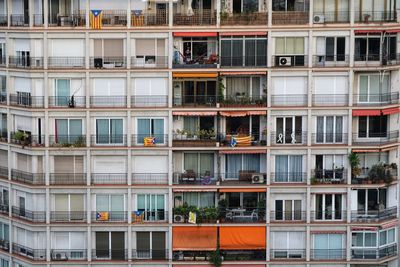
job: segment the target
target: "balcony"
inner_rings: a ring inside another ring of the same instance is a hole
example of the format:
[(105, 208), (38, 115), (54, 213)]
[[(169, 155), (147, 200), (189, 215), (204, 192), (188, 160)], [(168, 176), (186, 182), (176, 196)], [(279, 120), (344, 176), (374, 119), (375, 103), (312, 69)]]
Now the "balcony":
[(102, 26), (107, 27), (115, 27), (113, 26), (122, 27), (126, 27), (127, 25), (127, 14), (126, 10), (102, 10)]
[(46, 249), (34, 249), (24, 246), (14, 243), (12, 245), (12, 253), (15, 254), (19, 255), (34, 261), (45, 261), (46, 259)]
[(51, 69), (83, 69), (85, 66), (85, 58), (83, 57), (49, 57), (48, 60), (48, 68)]
[(310, 220), (313, 222), (323, 223), (324, 222), (330, 223), (334, 221), (344, 221), (347, 217), (347, 211), (345, 210), (331, 210), (331, 207), (330, 207), (323, 210), (315, 211), (311, 211), (310, 214)]
[(199, 131), (199, 133), (188, 133), (184, 131), (186, 130), (179, 131), (181, 130), (176, 130), (176, 132), (180, 132), (173, 135), (173, 147), (216, 147), (217, 140), (217, 136), (216, 135), (213, 131), (208, 132), (207, 130)]
[(87, 184), (86, 173), (50, 173), (50, 185), (85, 185)]
[(97, 212), (93, 211), (92, 214), (91, 219), (92, 217), (92, 222), (106, 223), (107, 222), (127, 222), (128, 212), (124, 211), (102, 211)]
[(164, 107), (168, 107), (168, 95), (134, 95), (136, 96), (131, 96), (131, 107), (138, 108), (145, 108)]
[[(7, 143), (8, 141), (8, 133), (6, 129), (2, 130), (0, 130), (0, 142)], [(1, 171), (0, 173), (1, 175)]]
[(182, 185), (215, 185), (217, 181), (217, 175), (216, 173), (206, 172), (202, 174), (189, 170), (188, 170), (184, 172), (174, 172), (173, 175), (173, 184)]
[(168, 173), (132, 173), (132, 184), (137, 185), (167, 185), (168, 183)]
[(135, 260), (141, 260), (139, 261), (148, 260), (154, 260), (158, 261), (163, 260), (168, 260), (169, 256), (169, 253), (167, 249), (163, 250), (138, 250), (134, 249), (133, 251), (132, 249), (132, 259)]
[(221, 212), (220, 211), (219, 218), (221, 221), (221, 223), (261, 223), (266, 221), (266, 211), (265, 209), (261, 209), (258, 207), (248, 207), (242, 208), (232, 207), (228, 207), (225, 211)]
[(33, 173), (12, 169), (11, 172), (11, 178), (14, 182), (15, 181), (31, 185), (44, 185), (45, 183), (44, 173)]
[(306, 172), (278, 172), (274, 173), (271, 173), (271, 179), (272, 183), (304, 183), (306, 182), (307, 174)]
[(8, 25), (8, 16), (5, 14), (1, 14), (0, 17), (0, 27), (7, 27)]
[(115, 96), (109, 95), (111, 96), (90, 96), (90, 106), (96, 108), (109, 108), (126, 107), (127, 105), (127, 97), (125, 96)]
[(272, 106), (278, 107), (291, 106), (307, 106), (308, 100), (308, 95), (306, 94), (288, 94), (284, 95), (271, 95), (271, 102)]
[(52, 249), (51, 252), (51, 259), (52, 261), (56, 261), (85, 260), (87, 259), (87, 249)]
[(44, 18), (43, 14), (33, 14), (33, 26), (36, 27), (43, 27), (44, 25)]
[(49, 145), (52, 147), (85, 147), (86, 145), (86, 136), (84, 135), (50, 135), (49, 138)]
[(168, 56), (158, 56), (152, 55), (150, 56), (140, 56), (132, 57), (131, 60), (131, 68), (140, 68), (138, 69), (145, 68), (159, 68), (161, 69), (168, 68)]
[(1, 90), (0, 95), (0, 104), (5, 105), (7, 104), (7, 93), (5, 92), (6, 90), (5, 88)]
[(394, 93), (373, 94), (357, 94), (353, 96), (353, 104), (359, 106), (381, 106), (394, 104), (398, 104), (399, 102), (399, 92), (392, 92)]
[(232, 68), (236, 67), (240, 68), (244, 67), (245, 68), (249, 68), (256, 67), (254, 68), (266, 67), (267, 65), (267, 56), (265, 55), (260, 55), (256, 56), (225, 56), (227, 57), (221, 56), (220, 59), (221, 68), (228, 68), (232, 67)]
[(133, 134), (131, 137), (131, 142), (132, 146), (157, 147), (160, 146), (168, 146), (168, 134)]
[(379, 146), (398, 142), (399, 135), (399, 131), (397, 131), (399, 130), (381, 133), (368, 133), (368, 138), (366, 132), (353, 133), (353, 145), (360, 146)]
[(371, 54), (355, 54), (354, 57), (354, 63), (355, 67), (378, 67), (383, 66), (398, 65), (400, 60), (400, 58), (399, 54), (375, 54), (369, 53)]
[(349, 66), (349, 55), (314, 55), (313, 58), (313, 67), (345, 67)]
[(352, 222), (361, 222), (366, 223), (377, 222), (392, 219), (397, 218), (397, 207), (391, 207), (386, 209), (378, 210), (369, 210), (365, 211), (365, 210), (356, 211), (352, 211), (351, 214), (351, 218)]
[(0, 240), (0, 249), (6, 252), (9, 252), (10, 246), (10, 242), (9, 240), (1, 239)]
[(6, 167), (0, 166), (0, 177), (6, 179), (8, 179), (8, 167)]
[(125, 134), (112, 134), (110, 135), (91, 135), (91, 145), (94, 146), (116, 146), (114, 147), (121, 146), (126, 146), (127, 144), (127, 135)]
[(397, 14), (396, 11), (363, 11), (359, 10), (354, 12), (355, 18), (354, 16), (354, 21), (357, 23), (366, 23), (385, 22), (396, 22), (397, 18)]
[(51, 211), (50, 214), (50, 221), (53, 222), (85, 222), (86, 220), (86, 211)]
[[(313, 14), (313, 18), (314, 24), (323, 24), (342, 23), (349, 23), (350, 21), (350, 13), (349, 11), (345, 11), (337, 10), (339, 11), (327, 12), (323, 11), (323, 12), (318, 11), (314, 11)], [(318, 16), (319, 20), (316, 20)]]
[(347, 259), (346, 258), (346, 250), (344, 249), (311, 249), (310, 252), (310, 259), (313, 260), (321, 261), (322, 260), (335, 260), (339, 261)]
[(49, 13), (49, 17), (48, 21), (49, 27), (85, 27), (86, 25), (86, 21), (85, 10), (81, 10), (79, 13), (71, 14), (59, 14), (54, 15)]
[(10, 105), (27, 108), (43, 108), (44, 106), (44, 97), (42, 96), (30, 96), (30, 94), (20, 93), (22, 94), (10, 94)]
[(397, 255), (397, 243), (381, 248), (352, 248), (351, 253), (351, 259), (354, 260), (377, 260)]
[(127, 185), (127, 173), (92, 173), (91, 176), (91, 184), (94, 185)]
[[(221, 185), (226, 186), (234, 186), (241, 185), (239, 186), (250, 185), (261, 185), (266, 183), (266, 173), (261, 172), (258, 170), (239, 170), (238, 172), (232, 173), (220, 173), (218, 177), (218, 179), (222, 179), (221, 181)], [(257, 180), (253, 180), (253, 176), (257, 176)]]
[[(221, 255), (224, 259), (224, 261), (266, 261), (266, 250), (245, 250), (247, 251), (236, 250), (228, 251), (226, 250), (221, 251)], [(211, 251), (173, 251), (173, 261), (209, 261), (211, 256)]]
[(126, 68), (126, 57), (91, 57), (90, 60), (90, 68), (93, 69), (107, 69), (105, 70), (114, 69), (122, 69)]
[(107, 250), (99, 249), (92, 249), (92, 259), (98, 261), (124, 261), (128, 260), (128, 250), (126, 249), (111, 249)]
[(215, 107), (217, 102), (217, 96), (213, 95), (183, 95), (181, 96), (174, 96), (173, 103), (174, 106), (185, 107)]
[(257, 133), (241, 134), (231, 134), (219, 133), (218, 135), (218, 139), (220, 143), (220, 146), (231, 147), (241, 147), (260, 146), (264, 146), (268, 145), (266, 140), (267, 138), (265, 134), (261, 133), (261, 134)]
[(312, 105), (315, 106), (328, 106), (326, 107), (335, 106), (348, 106), (348, 98), (349, 100), (348, 94), (313, 94), (312, 97)]
[(46, 212), (44, 211), (34, 211), (26, 210), (26, 209), (14, 206), (12, 206), (12, 216), (18, 218), (31, 222), (40, 223), (42, 223), (46, 221)]
[(268, 22), (268, 16), (267, 12), (260, 12), (238, 13), (230, 13), (222, 12), (221, 15), (221, 25), (224, 26), (246, 25), (264, 25), (266, 26)]
[(48, 100), (48, 104), (50, 108), (73, 108), (77, 107), (80, 108), (84, 108), (86, 105), (86, 97), (84, 96), (73, 96), (69, 97), (65, 96), (49, 96)]
[(218, 57), (216, 54), (212, 54), (208, 56), (206, 55), (208, 54), (203, 54), (197, 56), (195, 55), (191, 58), (180, 55), (183, 58), (180, 60), (175, 60), (174, 58), (173, 64), (173, 68), (188, 68), (192, 69), (205, 68), (217, 68), (218, 61)]
[(169, 19), (168, 18), (168, 9), (157, 9), (156, 12), (149, 12), (142, 10), (132, 10), (131, 13), (131, 26), (134, 27), (158, 26), (168, 26)]
[(306, 213), (305, 211), (295, 210), (293, 211), (271, 211), (270, 216), (270, 220), (274, 222), (302, 222), (306, 221)]
[(328, 184), (346, 184), (347, 182), (347, 170), (343, 168), (338, 168), (336, 169), (316, 169), (312, 170), (313, 174), (313, 176), (311, 179), (311, 184), (313, 185)]
[(363, 168), (358, 167), (356, 174), (352, 174), (353, 177), (351, 183), (354, 184), (390, 184), (397, 179), (398, 174), (397, 165), (396, 163), (389, 164), (385, 163), (378, 163), (369, 167), (361, 167)]
[(275, 25), (291, 25), (308, 24), (309, 22), (309, 11), (273, 11), (272, 14), (272, 24)]
[(11, 23), (10, 21), (10, 26), (13, 27), (28, 27), (29, 25), (29, 15), (25, 14), (11, 14), (10, 17)]
[(187, 12), (182, 13), (178, 12), (174, 12), (173, 17), (173, 25), (176, 26), (205, 26), (216, 25), (216, 12), (215, 10), (207, 9), (193, 9), (191, 14), (187, 14)]
[(167, 222), (168, 220), (168, 211), (160, 210), (156, 210), (151, 211), (136, 211), (132, 212), (132, 223), (137, 223), (156, 222)]
[(26, 57), (10, 56), (9, 59), (9, 66), (10, 68), (27, 69), (43, 69), (44, 64), (44, 60), (43, 57)]
[(324, 133), (313, 133), (312, 136), (312, 144), (315, 145), (335, 145), (333, 144), (343, 145), (348, 143), (348, 134), (346, 133), (326, 133), (322, 132)]
[(304, 260), (306, 257), (306, 250), (304, 249), (271, 249), (270, 252), (270, 256), (271, 260)]
[(266, 96), (256, 96), (240, 95), (236, 95), (234, 96), (226, 96), (222, 97), (219, 101), (221, 107), (266, 107), (267, 105), (267, 100)]
[(0, 213), (5, 215), (8, 216), (9, 212), (9, 208), (8, 203), (6, 204), (0, 204)]
[(276, 56), (272, 56), (272, 66), (275, 67), (283, 68), (298, 67), (307, 67), (308, 65), (308, 56), (306, 55), (274, 55)]
[(42, 147), (44, 146), (45, 136), (43, 135), (33, 135), (20, 131), (16, 131), (18, 132), (10, 132), (11, 137), (10, 142), (17, 145), (21, 145), (23, 147), (27, 146), (34, 147)]
[(282, 132), (278, 133), (274, 132), (271, 132), (271, 141), (272, 145), (303, 145), (307, 144), (307, 134), (309, 134), (305, 131), (297, 131), (293, 132)]

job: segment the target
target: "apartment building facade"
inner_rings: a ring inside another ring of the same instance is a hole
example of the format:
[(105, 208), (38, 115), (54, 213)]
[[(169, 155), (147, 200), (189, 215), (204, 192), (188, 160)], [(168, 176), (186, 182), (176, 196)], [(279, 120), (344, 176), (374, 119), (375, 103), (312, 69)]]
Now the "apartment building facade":
[(398, 267), (399, 162), (400, 26), (397, 14), (398, 4), (395, 0), (122, 0), (0, 0), (0, 267), (55, 266), (134, 266), (165, 267), (212, 266), (222, 261), (222, 266), (267, 267)]

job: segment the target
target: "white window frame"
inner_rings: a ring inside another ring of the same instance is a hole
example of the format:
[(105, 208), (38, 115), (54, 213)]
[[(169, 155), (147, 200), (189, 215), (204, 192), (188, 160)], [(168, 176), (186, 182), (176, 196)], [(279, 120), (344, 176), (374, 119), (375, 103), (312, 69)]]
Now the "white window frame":
[[(321, 116), (317, 116), (315, 117), (315, 121), (316, 143), (322, 143), (320, 144), (327, 143), (331, 144), (334, 143), (339, 143), (341, 144), (346, 142), (344, 134), (345, 122), (345, 117), (340, 115), (331, 115), (333, 116), (327, 115), (323, 115)], [(319, 133), (318, 130), (318, 118), (322, 118), (321, 117), (323, 118), (323, 132), (321, 133), (323, 136), (323, 142), (317, 142)], [(333, 117), (333, 133), (327, 133), (327, 117)], [(336, 122), (339, 117), (343, 118), (342, 119), (342, 131), (341, 133), (337, 132), (336, 126)], [(336, 141), (336, 136), (338, 135), (340, 134), (342, 135), (342, 139), (341, 143)], [(327, 134), (332, 134), (332, 142), (327, 142)]]
[[(145, 221), (162, 221), (167, 220), (166, 215), (164, 215), (164, 220), (158, 219), (159, 215), (157, 214), (158, 210), (159, 207), (155, 207), (155, 210), (148, 210), (148, 202), (150, 202), (150, 208), (152, 205), (152, 196), (155, 196), (157, 199), (157, 196), (162, 196), (164, 199), (164, 207), (162, 207), (164, 214), (167, 209), (167, 199), (165, 194), (159, 193), (143, 193), (139, 194), (136, 194), (135, 197), (135, 201), (134, 205), (135, 211), (138, 211), (138, 199), (139, 195), (141, 195), (145, 196), (145, 209), (143, 219)], [(149, 212), (153, 212), (156, 214), (154, 219), (147, 218), (147, 213)], [(155, 200), (155, 206), (157, 206), (157, 200)]]
[[(314, 219), (317, 221), (342, 221), (344, 220), (344, 216), (346, 211), (343, 210), (344, 202), (344, 195), (340, 193), (325, 193), (319, 194), (315, 194), (315, 206), (314, 204), (315, 210), (315, 214)], [(327, 194), (332, 196), (332, 202), (331, 219), (327, 219), (326, 216), (326, 198)], [(322, 219), (318, 219), (317, 217), (318, 212), (317, 201), (317, 195), (323, 196), (322, 197), (322, 213), (321, 215)], [(338, 210), (336, 207), (335, 199), (337, 195), (340, 196), (341, 200), (341, 208), (340, 206)], [(341, 216), (339, 217), (341, 218), (335, 218), (338, 211), (340, 211)]]
[[(303, 214), (302, 216), (303, 210), (303, 203), (301, 199), (276, 199), (274, 200), (275, 210), (275, 218), (273, 218), (273, 220), (278, 221), (299, 221), (295, 219), (296, 215), (295, 217), (296, 212), (299, 212), (295, 210), (295, 203), (296, 201), (300, 201), (300, 216), (301, 216), (300, 221), (302, 220)], [(282, 201), (282, 219), (280, 220), (276, 219), (277, 208), (276, 203), (278, 201)], [(290, 214), (291, 219), (286, 218), (286, 214), (287, 212), (285, 208), (286, 207), (285, 203), (286, 201), (290, 201), (291, 203), (291, 216)]]
[[(120, 145), (124, 143), (125, 135), (125, 121), (123, 117), (98, 117), (94, 119), (95, 140), (96, 145), (107, 146)], [(110, 132), (111, 128), (111, 120), (122, 120), (122, 134), (121, 132), (122, 138), (122, 143), (110, 142), (111, 134)], [(108, 127), (109, 131), (108, 136), (109, 142), (107, 143), (99, 143), (97, 142), (98, 138), (97, 127), (97, 120), (108, 120)]]

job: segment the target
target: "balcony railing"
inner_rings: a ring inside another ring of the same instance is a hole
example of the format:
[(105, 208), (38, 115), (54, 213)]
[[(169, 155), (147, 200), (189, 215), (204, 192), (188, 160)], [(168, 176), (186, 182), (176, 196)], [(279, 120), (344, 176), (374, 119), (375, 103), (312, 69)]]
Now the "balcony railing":
[(346, 133), (313, 133), (312, 136), (312, 144), (319, 144), (323, 145), (332, 144), (347, 144), (348, 142), (348, 134)]
[(8, 179), (8, 167), (0, 166), (0, 177), (3, 178)]
[(185, 57), (181, 60), (175, 60), (174, 58), (173, 64), (173, 68), (188, 68), (192, 69), (205, 68), (217, 68), (218, 58), (218, 57), (215, 53), (208, 56), (206, 54), (197, 56), (193, 56), (193, 58), (185, 58)]
[(354, 21), (357, 23), (364, 23), (383, 22), (395, 22), (397, 18), (397, 16), (396, 11), (363, 11), (359, 10), (361, 11), (355, 11), (354, 14), (355, 14)]
[(103, 10), (102, 13), (102, 25), (106, 27), (109, 26), (126, 26), (127, 24), (127, 14), (126, 10)]
[(11, 179), (14, 181), (22, 182), (23, 183), (33, 185), (43, 185), (45, 184), (44, 173), (31, 173), (14, 169), (12, 169), (11, 172)]
[(85, 185), (87, 184), (86, 173), (50, 173), (50, 185)]
[[(60, 261), (79, 260), (86, 260), (87, 258), (87, 249), (54, 249), (52, 250), (51, 251), (51, 259), (54, 261)], [(82, 244), (81, 244), (82, 246), (84, 245)]]
[(28, 108), (43, 108), (44, 106), (44, 97), (42, 96), (26, 96), (15, 94), (10, 94), (10, 105), (23, 107)]
[(316, 169), (312, 170), (313, 172), (313, 176), (311, 180), (312, 185), (313, 184), (345, 184), (347, 181), (347, 170), (342, 168), (337, 168), (339, 169)]
[(344, 249), (311, 249), (310, 252), (310, 259), (313, 260), (345, 260), (346, 258), (346, 250)]
[(26, 57), (10, 56), (9, 59), (9, 67), (12, 68), (31, 69), (42, 69), (44, 65), (44, 61), (43, 57)]
[(201, 136), (194, 134), (174, 134), (173, 137), (173, 146), (176, 147), (215, 147), (216, 145), (217, 140), (216, 136), (217, 135), (212, 133), (211, 135), (207, 134), (208, 135)]
[(85, 67), (85, 58), (83, 57), (49, 57), (48, 60), (48, 68), (51, 69), (73, 69), (77, 68), (80, 69)]
[(84, 135), (50, 135), (49, 138), (49, 145), (55, 147), (85, 147), (86, 145), (86, 136)]
[(70, 14), (64, 14), (60, 15), (58, 14), (52, 15), (54, 14), (49, 14), (49, 16), (48, 23), (50, 27), (57, 27), (55, 26), (62, 27), (84, 27), (86, 24), (86, 19), (85, 12), (83, 9), (80, 13)]
[(349, 101), (348, 100), (348, 94), (313, 94), (312, 97), (312, 105), (315, 106), (347, 106)]
[(125, 134), (112, 134), (110, 135), (92, 135), (91, 138), (91, 145), (94, 146), (126, 146), (127, 144), (127, 135)]
[(225, 57), (221, 55), (220, 60), (221, 67), (266, 67), (267, 65), (267, 56), (265, 53), (264, 55), (250, 56), (229, 56)]
[(131, 57), (131, 68), (167, 68), (168, 66), (168, 56), (164, 56), (146, 55), (142, 55), (144, 56), (139, 56)]
[(281, 132), (279, 133), (275, 132), (271, 132), (271, 143), (274, 145), (299, 145), (306, 144), (307, 142), (307, 132), (305, 131), (296, 131), (292, 132)]
[(273, 11), (272, 14), (272, 24), (277, 25), (291, 25), (304, 24), (308, 24), (309, 22), (309, 12), (307, 11)]
[(324, 222), (340, 221), (344, 221), (347, 217), (347, 211), (345, 210), (331, 210), (325, 209), (327, 210), (319, 211), (311, 211), (310, 213), (311, 221)]
[(10, 132), (10, 137), (11, 135), (10, 141), (11, 143), (23, 146), (40, 147), (44, 147), (45, 137), (44, 135), (30, 135), (28, 134), (24, 135), (22, 139), (21, 140), (19, 136), (17, 139), (16, 132)]
[(163, 250), (139, 250), (135, 249), (133, 250), (132, 251), (132, 259), (135, 260), (168, 260), (169, 254), (167, 249)]
[[(264, 146), (268, 145), (266, 140), (267, 138), (265, 134), (261, 133), (252, 133), (240, 134), (236, 134), (218, 133), (217, 138), (217, 139), (220, 143), (221, 146), (237, 147), (254, 146)], [(240, 138), (247, 138), (245, 137), (250, 137), (250, 142), (246, 141), (242, 142), (241, 143)]]
[(313, 66), (316, 67), (345, 67), (349, 65), (349, 56), (347, 55), (314, 55), (313, 58)]
[(173, 25), (176, 26), (202, 26), (215, 25), (216, 23), (216, 12), (215, 10), (207, 9), (193, 9), (193, 14), (188, 15), (186, 12), (182, 13), (174, 12), (173, 17)]
[(90, 60), (90, 68), (95, 69), (119, 69), (126, 68), (126, 57), (91, 57)]
[(26, 209), (14, 206), (12, 206), (12, 216), (15, 217), (28, 221), (33, 222), (45, 222), (46, 218), (46, 212), (44, 211), (34, 211), (26, 210)]
[(209, 251), (173, 251), (173, 261), (209, 261), (209, 260), (211, 256), (211, 252)]
[(9, 207), (8, 204), (0, 204), (0, 213), (5, 214), (8, 216), (9, 211)]
[(0, 17), (0, 27), (7, 27), (8, 25), (8, 16), (4, 14), (1, 14)]
[(77, 107), (82, 108), (86, 106), (86, 97), (84, 96), (49, 96), (49, 104), (48, 102), (49, 107), (54, 108), (64, 108), (68, 107), (69, 108), (73, 108)]
[(134, 223), (153, 222), (164, 222), (168, 221), (168, 211), (161, 210), (153, 211), (155, 210), (151, 211), (136, 211), (132, 212), (132, 222)]
[(42, 27), (44, 24), (44, 19), (43, 14), (33, 14), (33, 26), (36, 27)]
[(305, 259), (306, 255), (306, 250), (304, 249), (271, 249), (270, 252), (270, 256), (272, 260), (298, 260)]
[(308, 101), (308, 97), (307, 94), (288, 94), (284, 95), (271, 95), (271, 98), (272, 106), (307, 106)]
[(248, 207), (242, 208), (232, 207), (228, 207), (224, 212), (220, 213), (220, 219), (222, 223), (254, 223), (265, 222), (266, 209), (260, 209), (256, 207)]
[(0, 95), (0, 104), (5, 104), (3, 105), (7, 104), (7, 93), (5, 92), (6, 90), (5, 88), (1, 90)]
[(7, 143), (8, 141), (8, 133), (6, 129), (2, 130), (0, 130), (0, 142), (2, 142)]
[(126, 107), (127, 105), (127, 97), (125, 96), (90, 96), (90, 106), (93, 107), (108, 107), (112, 108), (117, 107)]
[(221, 16), (221, 25), (225, 26), (244, 25), (267, 25), (268, 20), (268, 16), (267, 12), (253, 12), (249, 13), (222, 13)]
[(92, 173), (91, 176), (91, 183), (94, 185), (126, 185), (127, 183), (127, 173)]
[(306, 55), (274, 55), (276, 56), (272, 56), (272, 66), (275, 67), (283, 68), (298, 67), (307, 67), (308, 65), (308, 56)]
[(220, 252), (224, 259), (224, 261), (265, 261), (266, 259), (266, 251), (264, 250), (242, 250), (244, 251), (237, 250), (227, 251), (229, 250), (224, 250)]
[[(259, 170), (239, 170), (238, 172), (226, 173), (219, 173), (218, 175), (222, 180), (222, 185), (233, 185), (250, 184), (248, 185), (265, 184), (266, 182), (266, 173)], [(256, 175), (258, 179), (254, 180), (253, 179), (254, 174), (255, 175)]]
[(10, 15), (10, 19), (11, 21), (10, 26), (15, 27), (20, 27), (29, 26), (29, 15), (19, 14), (12, 14)]
[(399, 137), (399, 131), (397, 130), (395, 131), (386, 132), (380, 133), (369, 133), (365, 132), (353, 133), (353, 145), (357, 145), (361, 146), (363, 145), (370, 146), (379, 145), (383, 145), (397, 142)]
[(267, 97), (265, 96), (249, 96), (247, 93), (246, 95), (228, 96), (221, 97), (219, 100), (221, 107), (247, 107), (245, 106), (252, 107), (266, 107), (267, 103)]
[(209, 107), (215, 107), (218, 99), (217, 96), (213, 95), (184, 95), (180, 96), (174, 96), (173, 103), (174, 106), (181, 106), (194, 107), (198, 106)]
[(396, 65), (400, 64), (399, 62), (400, 58), (399, 54), (355, 54), (354, 57), (355, 65), (358, 66), (381, 66)]
[[(349, 23), (350, 21), (350, 12), (348, 11), (343, 11), (337, 10), (339, 11), (331, 12), (323, 12), (315, 11), (313, 12), (314, 20), (313, 18), (314, 24), (319, 24), (338, 23)], [(318, 16), (319, 20), (316, 18)]]
[(92, 221), (95, 222), (127, 222), (128, 214), (128, 212), (124, 211), (97, 211), (99, 212), (94, 211), (93, 213), (92, 211)]
[(132, 10), (131, 13), (131, 26), (134, 27), (156, 26), (168, 26), (168, 9), (160, 10), (162, 9), (157, 9), (156, 12), (152, 12), (152, 13), (141, 10)]
[(351, 258), (354, 260), (375, 260), (393, 256), (397, 255), (397, 243), (381, 248), (352, 248), (351, 253)]
[(397, 216), (397, 207), (390, 207), (392, 208), (388, 208), (380, 210), (370, 210), (364, 211), (366, 210), (352, 211), (351, 214), (351, 218), (353, 222), (375, 222), (396, 218)]
[(274, 173), (271, 173), (271, 178), (273, 183), (305, 183), (306, 181), (307, 173), (305, 172), (278, 172)]
[(98, 249), (92, 249), (92, 259), (95, 260), (106, 260), (104, 261), (110, 260), (114, 260), (123, 261), (128, 259), (128, 250), (126, 249), (112, 249), (108, 250)]
[(12, 245), (12, 253), (28, 258), (35, 261), (45, 261), (46, 259), (46, 249), (34, 249), (21, 245), (14, 243)]
[(174, 172), (173, 175), (173, 182), (174, 184), (185, 185), (215, 185), (217, 180), (217, 173), (215, 173), (208, 171), (202, 174), (191, 171), (187, 171), (185, 172)]
[(298, 222), (305, 221), (306, 219), (306, 213), (305, 211), (295, 210), (293, 211), (271, 211), (270, 216), (270, 220), (279, 222), (282, 221)]
[(398, 104), (399, 102), (399, 92), (395, 92), (391, 93), (373, 94), (357, 94), (353, 96), (353, 103), (354, 105), (363, 106), (380, 106), (394, 104)]
[(50, 214), (50, 220), (53, 222), (82, 222), (86, 221), (86, 211), (51, 211)]
[(132, 173), (132, 184), (138, 184), (142, 185), (147, 184), (156, 185), (160, 185), (158, 184), (164, 185), (168, 184), (168, 173)]
[(10, 246), (10, 242), (9, 240), (1, 239), (0, 240), (0, 249), (4, 251), (9, 252)]
[(131, 96), (131, 107), (140, 108), (144, 108), (163, 107), (167, 107), (168, 105), (168, 95), (134, 95), (136, 96)]
[(133, 134), (131, 137), (131, 142), (132, 146), (140, 146), (151, 147), (164, 146), (168, 146), (168, 134)]

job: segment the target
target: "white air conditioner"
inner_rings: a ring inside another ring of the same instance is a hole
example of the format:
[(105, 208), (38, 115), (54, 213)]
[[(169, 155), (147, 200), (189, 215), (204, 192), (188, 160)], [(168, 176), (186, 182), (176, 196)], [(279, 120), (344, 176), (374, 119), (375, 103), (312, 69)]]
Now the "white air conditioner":
[(69, 260), (68, 259), (67, 254), (64, 252), (53, 252), (52, 255), (52, 260), (57, 261)]
[(317, 24), (320, 23), (324, 23), (325, 21), (325, 16), (323, 15), (314, 15), (313, 19), (313, 23)]
[(184, 217), (181, 215), (174, 215), (174, 222), (177, 223), (183, 223), (184, 221)]
[(251, 179), (252, 183), (255, 184), (263, 184), (264, 182), (264, 175), (259, 173), (257, 174), (252, 174)]
[(279, 66), (290, 66), (292, 65), (292, 61), (291, 57), (279, 57), (279, 61), (278, 59)]

